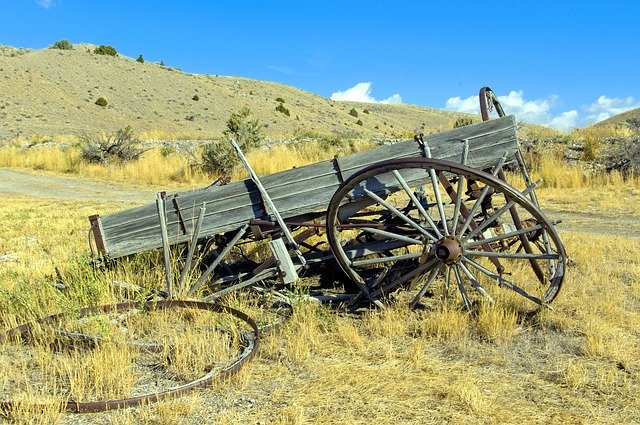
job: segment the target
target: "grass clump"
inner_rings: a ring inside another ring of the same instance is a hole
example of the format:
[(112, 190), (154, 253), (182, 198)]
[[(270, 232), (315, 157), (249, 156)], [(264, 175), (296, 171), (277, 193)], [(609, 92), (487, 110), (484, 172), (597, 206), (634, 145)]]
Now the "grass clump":
[(139, 54), (138, 58), (135, 60), (140, 63), (144, 63), (144, 59), (142, 54)]
[(466, 117), (461, 117), (457, 119), (456, 120), (453, 125), (453, 128), (457, 128), (462, 127), (473, 124), (476, 122), (474, 118), (465, 116)]
[(99, 97), (96, 101), (95, 104), (102, 107), (106, 107), (108, 105), (108, 101), (103, 97)]
[(101, 163), (103, 164), (115, 162), (119, 163), (137, 160), (144, 151), (141, 145), (141, 141), (137, 138), (130, 125), (110, 135), (103, 134), (97, 137), (85, 136), (81, 138), (81, 156), (84, 161), (91, 163)]
[(354, 108), (353, 108), (349, 111), (349, 115), (350, 115), (357, 118), (358, 117), (358, 113), (356, 109)]

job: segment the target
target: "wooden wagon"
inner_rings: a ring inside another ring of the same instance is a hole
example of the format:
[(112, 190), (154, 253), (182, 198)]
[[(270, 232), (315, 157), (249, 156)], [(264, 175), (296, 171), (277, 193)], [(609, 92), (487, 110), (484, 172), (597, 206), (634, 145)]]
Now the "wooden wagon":
[[(109, 261), (145, 251), (165, 248), (168, 292), (177, 287), (186, 294), (210, 300), (232, 291), (274, 279), (291, 285), (301, 273), (312, 273), (314, 268), (337, 263), (356, 289), (335, 297), (353, 306), (365, 303), (382, 304), (391, 294), (410, 293), (410, 305), (416, 306), (439, 290), (448, 294), (450, 286), (457, 288), (463, 305), (470, 310), (475, 300), (515, 299), (537, 307), (551, 302), (560, 291), (566, 267), (566, 253), (553, 223), (541, 212), (535, 194), (537, 183), (531, 182), (518, 148), (515, 117), (505, 115), (489, 88), (483, 88), (480, 95), (483, 118), (488, 118), (487, 107), (495, 106), (501, 117), (425, 137), (418, 135), (412, 140), (384, 146), (372, 150), (264, 176), (198, 190), (160, 196), (156, 202), (113, 214), (90, 216), (93, 255)], [(232, 253), (240, 244), (268, 238), (273, 255), (262, 263), (242, 267)], [(207, 243), (210, 260), (196, 281), (187, 283), (185, 277), (196, 245)], [(183, 272), (175, 280), (169, 271), (168, 246), (186, 246)], [(507, 182), (507, 175), (512, 176), (519, 189)], [(326, 236), (326, 243), (317, 243), (319, 233)]]

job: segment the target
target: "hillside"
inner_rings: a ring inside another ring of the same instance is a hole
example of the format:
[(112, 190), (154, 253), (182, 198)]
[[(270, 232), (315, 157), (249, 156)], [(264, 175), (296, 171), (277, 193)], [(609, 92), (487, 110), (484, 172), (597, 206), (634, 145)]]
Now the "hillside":
[(605, 126), (626, 127), (632, 129), (640, 130), (640, 107), (632, 110), (616, 115), (600, 122), (595, 126)]
[[(216, 138), (220, 136), (231, 113), (246, 105), (260, 121), (266, 125), (267, 137), (285, 137), (306, 132), (354, 132), (369, 136), (392, 137), (424, 125), (428, 129), (441, 129), (450, 127), (457, 114), (410, 105), (396, 105), (338, 102), (286, 85), (237, 77), (189, 74), (161, 64), (147, 62), (143, 63), (119, 55), (115, 57), (93, 54), (94, 45), (74, 45), (74, 50), (45, 49), (34, 50), (0, 46), (0, 140), (10, 140), (17, 137), (89, 134), (104, 131), (110, 132), (130, 124), (137, 133), (155, 134), (165, 138)], [(291, 116), (275, 110), (282, 99)], [(98, 106), (95, 101), (102, 96), (109, 102), (106, 107)], [(358, 118), (348, 114), (353, 107), (358, 111)]]

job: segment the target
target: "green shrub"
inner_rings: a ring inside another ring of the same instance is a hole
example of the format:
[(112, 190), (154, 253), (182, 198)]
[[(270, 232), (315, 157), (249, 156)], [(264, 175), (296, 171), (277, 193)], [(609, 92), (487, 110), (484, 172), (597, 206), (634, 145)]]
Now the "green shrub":
[(117, 52), (115, 48), (111, 46), (105, 45), (100, 45), (94, 49), (94, 53), (97, 54), (103, 55), (116, 56)]
[(264, 137), (263, 132), (264, 125), (260, 124), (258, 119), (252, 120), (251, 117), (251, 112), (249, 108), (245, 107), (239, 111), (231, 114), (231, 115), (227, 122), (227, 129), (222, 133), (229, 139), (233, 138), (243, 150), (245, 153), (250, 151), (257, 147)]
[(226, 141), (215, 141), (205, 145), (202, 155), (202, 170), (207, 173), (212, 174), (216, 174), (222, 177), (229, 177), (238, 165), (239, 161), (237, 154), (231, 145), (231, 144)]
[(227, 140), (213, 142), (206, 145), (203, 151), (201, 165), (202, 170), (208, 173), (219, 175), (224, 180), (228, 180), (239, 163), (239, 159), (235, 151), (229, 142), (230, 139), (234, 139), (246, 154), (258, 146), (264, 137), (262, 131), (264, 127), (257, 119), (252, 120), (250, 108), (244, 107), (240, 111), (232, 113), (227, 123), (227, 128), (223, 133)]
[(277, 111), (282, 113), (287, 116), (290, 116), (290, 111), (282, 104), (284, 103), (280, 103), (275, 109)]
[(285, 103), (285, 100), (283, 98), (279, 97), (275, 99), (277, 102), (281, 103)]
[(354, 108), (352, 108), (349, 112), (349, 114), (355, 117), (358, 117), (358, 113), (356, 109)]
[(362, 120), (358, 119), (359, 120), (355, 123), (358, 125), (362, 126), (363, 124)]
[(73, 49), (73, 45), (68, 40), (64, 39), (63, 40), (59, 40), (54, 43), (51, 47), (53, 49), (67, 50), (71, 50)]
[(477, 121), (475, 119), (471, 117), (465, 116), (466, 117), (461, 117), (456, 120), (453, 126), (453, 128), (457, 128), (462, 127), (473, 124)]
[(197, 94), (193, 96), (192, 99), (192, 100), (197, 101), (199, 101), (199, 97)]
[(135, 60), (140, 63), (144, 63), (144, 59), (142, 54), (139, 54), (138, 58)]
[(364, 108), (363, 113), (368, 114), (371, 112), (367, 109), (365, 109)]
[(130, 161), (138, 159), (145, 150), (141, 147), (141, 142), (135, 135), (130, 125), (111, 135), (103, 134), (97, 137), (87, 136), (81, 137), (81, 155), (83, 160), (92, 163), (101, 163), (124, 162)]
[(100, 106), (102, 107), (106, 107), (108, 103), (106, 99), (104, 97), (100, 97), (96, 100), (95, 104)]

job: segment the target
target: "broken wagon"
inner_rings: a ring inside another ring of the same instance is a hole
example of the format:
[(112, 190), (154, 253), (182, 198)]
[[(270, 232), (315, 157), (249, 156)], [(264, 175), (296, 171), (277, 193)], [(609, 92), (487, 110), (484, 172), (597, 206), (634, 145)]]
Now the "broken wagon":
[[(168, 296), (178, 289), (188, 296), (211, 300), (241, 288), (294, 285), (299, 275), (309, 275), (319, 268), (339, 269), (351, 284), (320, 299), (337, 300), (351, 307), (367, 304), (381, 305), (392, 295), (404, 294), (412, 308), (420, 305), (428, 298), (458, 290), (460, 302), (470, 311), (476, 300), (519, 302), (535, 307), (552, 302), (562, 286), (568, 258), (554, 223), (541, 210), (534, 191), (540, 182), (532, 182), (518, 147), (515, 117), (505, 115), (493, 92), (487, 86), (480, 91), (482, 122), (427, 136), (420, 134), (410, 140), (273, 174), (257, 177), (237, 148), (252, 177), (242, 181), (185, 192), (159, 195), (155, 202), (111, 214), (90, 216), (90, 236), (93, 255), (106, 261), (161, 248), (165, 256)], [(240, 247), (261, 240), (267, 240), (272, 254), (263, 262), (245, 262)], [(204, 248), (206, 260), (195, 280), (186, 278), (197, 245)], [(172, 276), (169, 258), (171, 246), (183, 246), (180, 276)], [(489, 120), (490, 109), (495, 108), (500, 116)]]

